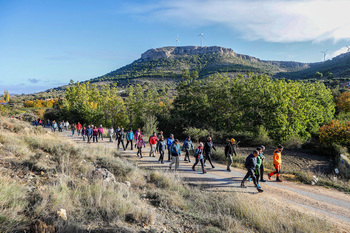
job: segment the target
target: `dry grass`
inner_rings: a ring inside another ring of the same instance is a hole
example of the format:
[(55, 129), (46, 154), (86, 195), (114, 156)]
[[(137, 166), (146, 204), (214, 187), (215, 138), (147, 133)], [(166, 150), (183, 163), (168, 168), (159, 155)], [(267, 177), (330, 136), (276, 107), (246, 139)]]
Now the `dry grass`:
[[(146, 171), (138, 168), (132, 163), (118, 157), (114, 151), (101, 147), (81, 146), (50, 132), (45, 131), (40, 127), (36, 128), (19, 121), (0, 118), (0, 151), (3, 156), (0, 160), (15, 166), (0, 170), (0, 231), (4, 231), (10, 226), (9, 231), (26, 230), (29, 223), (38, 218), (55, 227), (58, 232), (80, 232), (113, 226), (133, 226), (134, 231), (141, 230), (143, 226), (165, 225), (172, 231), (209, 232), (326, 232), (331, 230), (329, 224), (315, 217), (300, 213), (288, 208), (281, 208), (273, 201), (260, 200), (258, 195), (252, 195), (232, 193), (218, 193), (206, 192), (194, 187), (185, 186), (179, 176), (175, 173), (156, 171)], [(105, 168), (115, 175), (116, 182), (107, 183), (103, 180), (92, 175), (95, 168)], [(57, 217), (57, 211), (62, 208), (66, 209), (68, 219), (65, 221)], [(13, 180), (3, 174), (12, 172)], [(126, 181), (130, 182), (131, 186), (125, 185)]]

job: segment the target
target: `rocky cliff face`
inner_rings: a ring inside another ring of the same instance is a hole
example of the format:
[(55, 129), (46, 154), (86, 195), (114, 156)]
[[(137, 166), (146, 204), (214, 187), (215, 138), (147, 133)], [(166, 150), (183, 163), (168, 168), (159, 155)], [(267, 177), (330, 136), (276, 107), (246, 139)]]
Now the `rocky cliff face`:
[(235, 54), (232, 49), (220, 47), (218, 46), (202, 47), (198, 46), (182, 46), (180, 47), (165, 47), (161, 48), (151, 49), (147, 51), (141, 55), (141, 60), (157, 59), (166, 58), (173, 58), (179, 56), (190, 55), (211, 54), (226, 54), (235, 55)]

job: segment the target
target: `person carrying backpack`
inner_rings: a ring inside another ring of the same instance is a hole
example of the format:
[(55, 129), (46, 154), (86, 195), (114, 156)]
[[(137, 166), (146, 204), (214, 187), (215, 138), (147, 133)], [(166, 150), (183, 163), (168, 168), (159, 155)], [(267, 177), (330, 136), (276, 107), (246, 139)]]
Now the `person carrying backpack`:
[(110, 142), (113, 142), (113, 138), (114, 130), (112, 125), (108, 130), (108, 133), (107, 133), (110, 139)]
[(74, 124), (71, 125), (72, 137), (74, 137), (74, 135), (76, 128)]
[(241, 187), (244, 188), (246, 188), (245, 184), (244, 184), (246, 180), (250, 177), (253, 179), (254, 184), (258, 191), (258, 192), (262, 192), (264, 191), (260, 188), (258, 186), (256, 179), (254, 170), (255, 170), (256, 165), (257, 161), (257, 157), (259, 154), (260, 153), (256, 150), (254, 150), (253, 153), (249, 154), (245, 162), (245, 166), (247, 170), (247, 172), (241, 183)]
[(88, 125), (87, 132), (87, 140), (88, 138), (87, 143), (91, 144), (91, 139), (93, 134), (93, 130), (90, 125)]
[(204, 145), (204, 150), (203, 148), (205, 156), (204, 159), (204, 167), (207, 159), (210, 163), (213, 169), (214, 168), (216, 167), (212, 164), (211, 153), (212, 155), (212, 150), (213, 148), (216, 152), (216, 149), (212, 142), (212, 138), (210, 137), (208, 137), (206, 143)]
[(188, 136), (184, 142), (183, 144), (183, 148), (185, 152), (185, 156), (184, 161), (187, 161), (187, 157), (188, 158), (188, 162), (192, 162), (190, 160), (189, 152), (191, 148), (193, 152), (194, 148), (194, 147), (190, 136)]
[(85, 126), (82, 128), (81, 134), (83, 138), (83, 141), (85, 141), (85, 138), (87, 134), (87, 130)]
[(231, 172), (231, 166), (233, 162), (233, 161), (232, 157), (234, 153), (236, 157), (237, 155), (236, 151), (235, 147), (236, 149), (236, 144), (234, 144), (235, 140), (234, 138), (231, 138), (230, 142), (225, 146), (225, 154), (228, 159), (229, 159), (227, 167), (227, 171)]
[(169, 165), (169, 169), (171, 169), (173, 164), (175, 163), (175, 170), (176, 172), (179, 166), (179, 158), (181, 155), (181, 149), (179, 144), (179, 140), (177, 138), (172, 145), (171, 149), (172, 157), (172, 161)]
[(133, 149), (133, 144), (134, 134), (132, 130), (133, 129), (131, 129), (127, 131), (126, 135), (126, 139), (127, 141), (126, 146), (125, 148), (127, 149), (129, 143), (130, 143), (131, 149), (132, 151)]
[(93, 142), (96, 143), (94, 142), (98, 143), (98, 130), (96, 126), (94, 126), (93, 131)]
[(196, 160), (193, 166), (192, 165), (192, 170), (195, 171), (195, 167), (200, 161), (201, 165), (203, 174), (206, 173), (205, 168), (204, 170), (203, 154), (203, 144), (202, 141), (196, 149), (194, 153), (194, 155), (196, 159)]

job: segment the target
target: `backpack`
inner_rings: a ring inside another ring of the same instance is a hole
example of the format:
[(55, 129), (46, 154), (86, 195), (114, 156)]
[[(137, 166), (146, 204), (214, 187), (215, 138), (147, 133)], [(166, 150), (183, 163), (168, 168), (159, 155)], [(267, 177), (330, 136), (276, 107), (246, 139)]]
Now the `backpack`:
[(228, 155), (229, 145), (230, 147), (229, 143), (227, 144), (226, 145), (224, 150), (225, 152), (224, 151), (225, 155), (226, 157)]
[(251, 157), (252, 156), (248, 155), (245, 161), (245, 167), (248, 168), (251, 158)]

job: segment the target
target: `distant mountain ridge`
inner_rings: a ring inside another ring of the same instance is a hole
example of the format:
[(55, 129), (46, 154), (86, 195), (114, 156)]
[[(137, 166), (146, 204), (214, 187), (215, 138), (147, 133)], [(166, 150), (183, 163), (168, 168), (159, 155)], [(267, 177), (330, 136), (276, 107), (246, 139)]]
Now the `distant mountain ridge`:
[(90, 82), (100, 82), (104, 81), (115, 82), (123, 82), (127, 80), (154, 78), (180, 78), (184, 69), (195, 70), (199, 72), (200, 77), (205, 77), (214, 73), (226, 73), (231, 76), (238, 74), (255, 73), (267, 74), (273, 77), (280, 78), (300, 79), (313, 78), (317, 71), (324, 72), (332, 72), (336, 78), (342, 75), (345, 77), (350, 77), (350, 53), (343, 54), (328, 61), (316, 63), (306, 63), (291, 61), (267, 61), (247, 55), (235, 53), (232, 49), (218, 46), (203, 47), (199, 46), (172, 46), (166, 47), (150, 49), (143, 53), (140, 58), (130, 64), (97, 78), (91, 79)]

